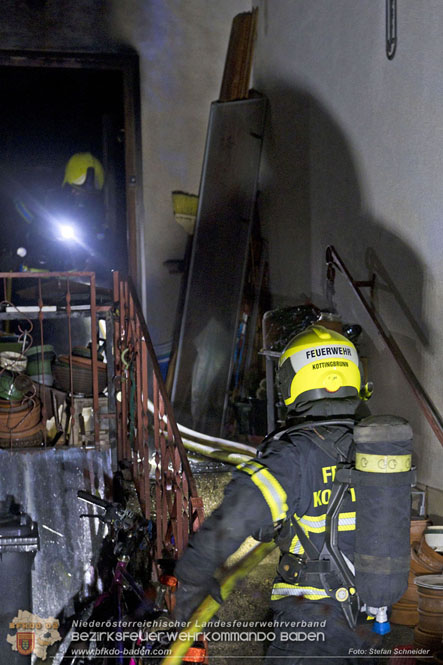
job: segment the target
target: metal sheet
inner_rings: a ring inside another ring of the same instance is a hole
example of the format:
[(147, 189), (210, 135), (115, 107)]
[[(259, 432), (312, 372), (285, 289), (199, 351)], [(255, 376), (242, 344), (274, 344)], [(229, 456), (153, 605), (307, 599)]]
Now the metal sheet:
[(40, 549), (35, 558), (32, 577), (33, 606), (32, 611), (42, 617), (56, 616), (65, 607), (69, 605), (76, 594), (85, 590), (93, 572), (92, 563), (96, 560), (104, 536), (104, 527), (98, 520), (80, 519), (80, 514), (91, 511), (85, 509), (85, 504), (77, 499), (77, 489), (84, 489), (104, 495), (105, 483), (108, 487), (111, 476), (111, 465), (110, 452), (70, 448), (27, 452), (13, 451), (0, 451), (0, 499), (4, 499), (7, 494), (12, 494), (16, 500), (38, 525), (40, 544)]
[(199, 206), (177, 357), (177, 363), (172, 394), (172, 400), (178, 421), (197, 430), (214, 435), (221, 434), (225, 400), (230, 381), (239, 316), (251, 223), (256, 192), (258, 171), (264, 126), (266, 103), (265, 97), (258, 96), (250, 99), (226, 103), (212, 103), (199, 199)]

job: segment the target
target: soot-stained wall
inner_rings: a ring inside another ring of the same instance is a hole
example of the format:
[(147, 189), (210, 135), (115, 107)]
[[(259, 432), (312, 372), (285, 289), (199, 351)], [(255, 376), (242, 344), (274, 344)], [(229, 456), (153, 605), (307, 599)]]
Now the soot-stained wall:
[[(443, 411), (441, 380), (443, 369), (443, 289), (442, 244), (443, 98), (442, 55), (443, 5), (436, 0), (418, 4), (412, 0), (398, 3), (398, 49), (392, 62), (385, 55), (385, 3), (371, 0), (319, 0), (314, 3), (301, 0), (260, 0), (258, 35), (254, 86), (270, 97), (270, 112), (261, 175), (261, 215), (270, 245), (271, 286), (276, 303), (295, 304), (309, 295), (321, 306), (326, 306), (324, 253), (327, 245), (333, 243), (356, 279), (367, 279), (374, 267), (377, 274), (375, 305), (437, 408)], [(414, 427), (419, 480), (432, 487), (440, 489), (443, 452), (388, 350), (341, 277), (337, 278), (336, 304), (345, 321), (358, 321), (364, 325), (370, 373), (376, 385), (372, 406), (373, 412), (393, 412), (410, 419)]]

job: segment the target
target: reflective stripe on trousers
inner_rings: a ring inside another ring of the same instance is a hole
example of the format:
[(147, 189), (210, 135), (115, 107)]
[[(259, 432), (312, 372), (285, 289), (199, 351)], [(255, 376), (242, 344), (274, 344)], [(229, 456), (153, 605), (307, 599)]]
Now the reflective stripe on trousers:
[(278, 600), (288, 596), (302, 596), (309, 600), (318, 600), (331, 597), (321, 588), (301, 586), (284, 583), (275, 583), (272, 590), (271, 601)]

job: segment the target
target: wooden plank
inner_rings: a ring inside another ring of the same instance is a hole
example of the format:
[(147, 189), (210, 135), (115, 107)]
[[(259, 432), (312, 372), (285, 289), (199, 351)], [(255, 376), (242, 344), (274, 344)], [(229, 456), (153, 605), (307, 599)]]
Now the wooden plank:
[(223, 76), (219, 99), (219, 101), (231, 101), (248, 98), (250, 74), (252, 68), (253, 52), (257, 21), (257, 8), (250, 12), (246, 12), (236, 15), (233, 20)]

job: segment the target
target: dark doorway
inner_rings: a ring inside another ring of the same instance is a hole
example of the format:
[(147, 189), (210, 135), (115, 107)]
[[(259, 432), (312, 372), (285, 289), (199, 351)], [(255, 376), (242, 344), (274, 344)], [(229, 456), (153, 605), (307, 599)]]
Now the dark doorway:
[[(51, 270), (93, 270), (104, 280), (112, 269), (127, 271), (127, 228), (126, 219), (123, 72), (107, 70), (0, 66), (2, 101), (0, 108), (0, 124), (4, 139), (0, 145), (0, 232), (3, 237), (0, 270), (16, 270), (23, 266)], [(84, 187), (76, 190), (67, 183), (63, 184), (67, 162), (73, 154), (92, 154), (104, 168), (104, 186), (91, 187), (85, 194)]]

